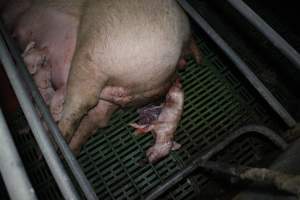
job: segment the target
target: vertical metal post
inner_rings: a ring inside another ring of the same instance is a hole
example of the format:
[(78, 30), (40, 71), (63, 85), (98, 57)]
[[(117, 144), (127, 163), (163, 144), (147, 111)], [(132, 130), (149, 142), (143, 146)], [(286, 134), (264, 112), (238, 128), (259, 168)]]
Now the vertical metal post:
[(18, 153), (15, 145), (7, 125), (3, 113), (0, 107), (0, 171), (9, 194), (10, 198), (13, 200), (37, 200), (37, 198), (34, 189), (31, 184), (25, 171), (25, 169)]
[(282, 37), (256, 13), (245, 3), (241, 0), (227, 0), (229, 4), (233, 7), (244, 17), (257, 29), (288, 59), (292, 63), (300, 70), (300, 54)]

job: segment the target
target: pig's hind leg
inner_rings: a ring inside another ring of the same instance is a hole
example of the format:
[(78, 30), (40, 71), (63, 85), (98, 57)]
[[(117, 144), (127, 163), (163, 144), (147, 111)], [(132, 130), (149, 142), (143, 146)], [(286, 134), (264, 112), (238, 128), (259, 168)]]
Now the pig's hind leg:
[(81, 122), (77, 130), (71, 140), (69, 144), (70, 147), (72, 151), (77, 155), (80, 151), (81, 146), (87, 141), (89, 137), (95, 133), (98, 128), (103, 128), (107, 126), (108, 122), (111, 117), (112, 113), (118, 108), (118, 106), (109, 102), (102, 100), (100, 100), (95, 108), (91, 109)]
[(68, 79), (66, 91), (66, 95), (61, 119), (59, 123), (59, 127), (67, 142), (69, 142), (72, 138), (80, 123), (83, 118), (88, 112), (91, 109), (96, 106), (99, 100), (100, 94), (102, 90), (105, 86), (108, 80), (108, 78), (105, 74), (98, 71), (99, 67), (95, 57), (90, 51), (90, 47), (96, 44), (85, 43), (85, 46), (78, 45), (72, 61), (71, 67)]
[[(162, 107), (157, 119), (151, 122), (147, 122), (144, 124), (140, 123), (132, 124), (130, 125), (136, 128), (138, 133), (145, 133), (151, 131), (155, 139), (155, 144), (147, 150), (146, 154), (149, 162), (152, 163), (157, 161), (168, 155), (171, 150), (176, 150), (180, 148), (180, 144), (179, 144), (174, 141), (174, 137), (176, 129), (181, 117), (183, 109), (184, 95), (183, 91), (178, 80), (170, 89), (167, 95), (166, 100)], [(150, 112), (153, 113), (153, 110)]]

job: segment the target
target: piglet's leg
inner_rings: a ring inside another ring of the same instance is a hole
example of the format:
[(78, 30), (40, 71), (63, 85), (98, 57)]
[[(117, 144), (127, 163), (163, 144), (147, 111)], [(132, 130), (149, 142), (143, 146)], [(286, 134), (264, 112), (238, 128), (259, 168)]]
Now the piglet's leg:
[(178, 80), (170, 89), (166, 97), (166, 101), (163, 105), (161, 112), (157, 120), (153, 121), (150, 125), (146, 124), (130, 124), (140, 132), (149, 132), (151, 131), (155, 138), (155, 144), (147, 150), (146, 154), (149, 162), (151, 163), (155, 162), (168, 155), (171, 150), (176, 150), (180, 148), (180, 145), (174, 141), (174, 137), (177, 126), (181, 118), (182, 112), (183, 111), (184, 93)]
[(55, 93), (52, 98), (50, 104), (50, 111), (55, 121), (58, 122), (61, 118), (62, 113), (63, 109), (63, 105), (65, 97), (65, 93), (66, 91), (65, 87), (62, 87), (55, 91)]
[(107, 126), (108, 122), (111, 117), (112, 113), (118, 108), (118, 106), (109, 102), (101, 100), (100, 99), (96, 107), (90, 110), (86, 116), (85, 116), (81, 122), (79, 127), (72, 138), (69, 144), (70, 148), (72, 149), (75, 154), (78, 154), (82, 145), (87, 141), (89, 137), (95, 133), (98, 128), (102, 128), (106, 126)]

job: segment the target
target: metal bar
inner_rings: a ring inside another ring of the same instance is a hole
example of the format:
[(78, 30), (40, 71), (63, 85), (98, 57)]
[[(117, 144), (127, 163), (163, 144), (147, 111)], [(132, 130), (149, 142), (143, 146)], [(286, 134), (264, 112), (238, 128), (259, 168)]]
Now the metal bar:
[(13, 140), (11, 136), (3, 114), (1, 108), (0, 109), (0, 166), (0, 171), (9, 194), (10, 198), (13, 200), (37, 200), (34, 188), (33, 188), (25, 171), (25, 169), (18, 153), (15, 145)]
[(219, 152), (221, 151), (235, 140), (240, 137), (246, 134), (259, 134), (264, 136), (272, 141), (275, 145), (284, 150), (288, 147), (288, 144), (280, 137), (274, 132), (270, 129), (262, 126), (252, 125), (248, 125), (250, 126), (245, 126), (237, 130), (229, 136), (224, 140), (205, 153), (198, 153), (192, 161), (180, 171), (168, 179), (162, 184), (153, 190), (146, 196), (145, 200), (152, 200), (156, 199), (180, 181), (188, 176), (198, 168), (198, 163), (208, 160)]
[(278, 190), (293, 194), (300, 198), (300, 191), (300, 176), (293, 175), (264, 168), (254, 168), (246, 166), (240, 165), (231, 165), (226, 163), (213, 161), (206, 161), (202, 160), (204, 161), (198, 162), (198, 167), (204, 169), (210, 173), (214, 174), (218, 173), (223, 174), (235, 179), (239, 180), (250, 181), (253, 183), (257, 183), (263, 186), (272, 186), (278, 189)]
[(204, 154), (201, 159), (207, 160), (211, 158), (214, 155), (222, 150), (227, 146), (229, 145), (235, 140), (243, 135), (251, 133), (258, 134), (259, 134), (266, 137), (267, 138), (278, 147), (283, 150), (285, 150), (288, 146), (288, 144), (277, 134), (272, 130), (266, 127), (257, 125), (249, 125), (238, 129), (224, 140)]
[(269, 25), (254, 11), (245, 3), (241, 0), (227, 0), (232, 7), (233, 7), (244, 17), (256, 28), (278, 49), (284, 56), (288, 58), (291, 63), (294, 64), (300, 71), (300, 54), (280, 35)]
[(65, 199), (70, 200), (79, 200), (79, 197), (77, 193), (58, 156), (56, 151), (51, 143), (43, 126), (39, 116), (31, 100), (28, 90), (25, 86), (24, 82), (21, 77), (11, 56), (5, 43), (5, 41), (2, 35), (0, 35), (0, 59), (6, 72), (12, 86), (23, 110), (30, 127), (31, 127), (33, 134), (50, 169), (62, 193)]
[(289, 128), (293, 128), (296, 124), (295, 120), (280, 103), (273, 95), (264, 85), (250, 69), (247, 65), (238, 55), (226, 42), (206, 21), (186, 0), (177, 0), (178, 2), (184, 9), (207, 34), (223, 51), (231, 60), (237, 67), (240, 71), (247, 79), (272, 108), (282, 119), (286, 124)]
[[(287, 173), (295, 175), (299, 177), (300, 173), (300, 162), (299, 158), (300, 146), (300, 138), (290, 144), (288, 149), (286, 150), (278, 156), (272, 164), (271, 163), (270, 169), (275, 171)], [(288, 197), (285, 195), (279, 195), (278, 192), (269, 190), (267, 191), (262, 191), (257, 188), (253, 187), (250, 184), (249, 187), (244, 189), (241, 193), (237, 194), (233, 199), (234, 200), (273, 200), (296, 200), (300, 198), (294, 198), (290, 196)], [(300, 183), (299, 179), (295, 177), (294, 181), (298, 181), (297, 185)], [(291, 184), (286, 184), (286, 186), (290, 185), (291, 186), (296, 185), (295, 183)], [(299, 186), (295, 188), (300, 188)]]
[(28, 71), (18, 51), (13, 42), (6, 32), (2, 22), (1, 21), (0, 28), (2, 33), (7, 43), (11, 53), (21, 74), (25, 81), (38, 108), (43, 117), (44, 120), (53, 136), (54, 139), (62, 153), (66, 161), (74, 176), (82, 190), (88, 200), (98, 200), (97, 196), (82, 170), (77, 160), (71, 151), (64, 139), (61, 133), (47, 107)]

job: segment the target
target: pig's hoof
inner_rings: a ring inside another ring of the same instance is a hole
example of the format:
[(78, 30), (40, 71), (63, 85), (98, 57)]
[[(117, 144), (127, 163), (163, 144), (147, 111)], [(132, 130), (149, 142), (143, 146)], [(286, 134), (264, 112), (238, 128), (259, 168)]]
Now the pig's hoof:
[(64, 100), (65, 96), (65, 88), (61, 88), (57, 90), (56, 89), (55, 93), (52, 98), (50, 104), (50, 111), (53, 116), (53, 117), (56, 122), (60, 120), (62, 115), (63, 109)]
[(40, 92), (46, 104), (49, 105), (51, 102), (51, 100), (55, 93), (54, 89), (51, 87), (44, 89), (43, 88), (39, 88), (39, 92)]
[(54, 106), (56, 107), (51, 107), (51, 108), (50, 110), (55, 121), (57, 122), (61, 119), (63, 107), (61, 106)]
[(181, 148), (181, 144), (177, 143), (178, 142), (173, 141), (172, 149), (170, 150), (175, 151)]
[(173, 148), (173, 142), (171, 141), (168, 142), (163, 144), (156, 144), (148, 149), (146, 153), (146, 155), (148, 159), (149, 162), (152, 163), (156, 162), (167, 156), (169, 153)]
[(55, 122), (58, 122), (61, 118), (61, 112), (52, 112), (53, 118)]
[[(63, 105), (64, 99), (55, 99), (53, 98), (51, 103), (50, 110), (51, 113), (53, 117), (56, 122), (60, 120), (62, 115), (63, 107)], [(55, 101), (56, 100), (58, 101)]]

